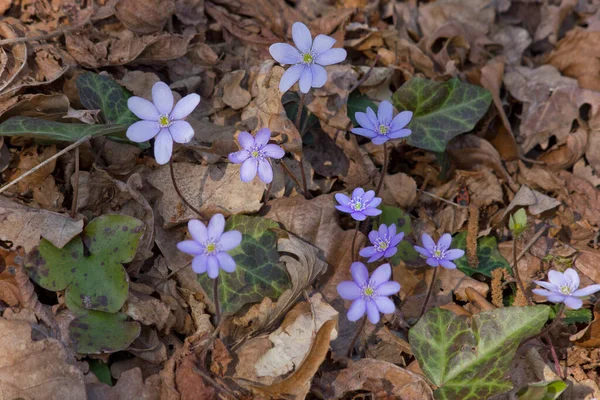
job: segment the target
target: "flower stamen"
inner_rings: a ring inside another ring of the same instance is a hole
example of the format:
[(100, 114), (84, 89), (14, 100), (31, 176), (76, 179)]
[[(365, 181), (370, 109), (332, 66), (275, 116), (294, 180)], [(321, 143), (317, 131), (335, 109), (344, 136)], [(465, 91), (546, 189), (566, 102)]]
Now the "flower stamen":
[(305, 64), (311, 64), (314, 62), (314, 58), (312, 54), (308, 53), (304, 53), (302, 57), (302, 62)]
[(158, 122), (160, 127), (163, 128), (165, 128), (171, 125), (171, 121), (168, 115), (161, 115), (159, 118)]
[(379, 134), (384, 135), (389, 131), (389, 127), (383, 124), (382, 123), (379, 127)]

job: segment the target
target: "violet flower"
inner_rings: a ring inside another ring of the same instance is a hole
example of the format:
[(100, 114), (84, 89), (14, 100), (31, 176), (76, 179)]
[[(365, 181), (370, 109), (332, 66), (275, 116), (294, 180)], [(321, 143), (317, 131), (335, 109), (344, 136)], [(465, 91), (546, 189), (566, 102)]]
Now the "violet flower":
[(451, 261), (464, 256), (465, 252), (459, 249), (449, 249), (452, 241), (451, 235), (447, 233), (441, 236), (437, 244), (433, 240), (428, 234), (423, 233), (422, 238), (422, 242), (424, 247), (414, 246), (415, 250), (423, 256), (427, 258), (426, 263), (433, 267), (441, 266), (448, 269), (453, 269), (457, 268), (456, 264)]
[(254, 138), (250, 133), (243, 131), (238, 136), (238, 140), (243, 149), (237, 152), (230, 153), (228, 157), (230, 161), (237, 164), (242, 163), (240, 173), (242, 181), (249, 182), (253, 180), (258, 172), (259, 178), (267, 184), (272, 182), (273, 178), (273, 171), (269, 158), (281, 159), (285, 154), (284, 150), (279, 146), (275, 144), (267, 144), (271, 136), (271, 132), (267, 127), (259, 130)]
[(295, 22), (292, 27), (292, 37), (296, 47), (283, 43), (277, 43), (270, 46), (269, 51), (272, 57), (282, 65), (292, 65), (282, 76), (279, 87), (281, 92), (287, 92), (298, 80), (301, 93), (308, 93), (311, 87), (320, 88), (326, 83), (327, 73), (324, 67), (341, 62), (345, 59), (347, 54), (343, 48), (332, 48), (336, 40), (331, 37), (321, 34), (313, 40), (309, 29), (302, 22)]
[(391, 268), (389, 264), (384, 264), (378, 267), (372, 274), (370, 278), (367, 269), (363, 263), (359, 262), (353, 262), (350, 268), (353, 281), (344, 281), (337, 285), (338, 292), (343, 299), (353, 301), (347, 312), (347, 318), (351, 321), (356, 321), (362, 317), (366, 311), (369, 321), (373, 324), (377, 324), (380, 319), (380, 313), (387, 314), (393, 313), (395, 309), (394, 302), (387, 297), (399, 292), (401, 287), (399, 283), (394, 281), (390, 281), (391, 275)]
[(600, 291), (600, 284), (591, 285), (585, 288), (579, 289), (580, 279), (576, 271), (571, 268), (567, 268), (564, 273), (554, 270), (548, 271), (548, 278), (549, 282), (535, 280), (534, 282), (546, 289), (533, 289), (532, 292), (548, 298), (548, 301), (555, 303), (563, 303), (568, 307), (575, 310), (581, 308), (583, 301), (578, 297), (584, 297)]
[(393, 105), (388, 101), (382, 101), (379, 106), (377, 114), (369, 107), (366, 113), (360, 112), (355, 113), (355, 117), (361, 128), (352, 128), (351, 132), (366, 137), (371, 138), (373, 143), (378, 145), (386, 142), (391, 139), (405, 138), (411, 134), (411, 129), (405, 129), (405, 127), (410, 121), (413, 115), (412, 111), (403, 111), (393, 118)]
[(156, 137), (154, 145), (154, 153), (157, 163), (162, 165), (168, 163), (172, 153), (173, 142), (182, 143), (189, 143), (195, 134), (191, 125), (183, 120), (196, 108), (200, 101), (200, 96), (196, 94), (190, 94), (182, 98), (174, 107), (174, 100), (171, 90), (168, 85), (162, 82), (156, 82), (152, 88), (152, 102), (140, 97), (134, 96), (128, 99), (128, 109), (142, 120), (132, 124), (127, 130), (126, 137), (133, 142), (144, 142)]
[(242, 240), (242, 235), (239, 231), (233, 230), (224, 233), (225, 219), (222, 214), (215, 214), (210, 220), (207, 228), (201, 221), (193, 219), (188, 222), (188, 228), (193, 240), (182, 241), (177, 244), (177, 248), (181, 251), (194, 256), (192, 263), (192, 268), (196, 274), (201, 274), (208, 271), (209, 278), (214, 279), (218, 277), (220, 268), (229, 273), (235, 272), (236, 264), (234, 260), (227, 252), (239, 246)]
[(378, 230), (374, 230), (369, 233), (368, 237), (373, 245), (362, 249), (359, 253), (361, 257), (370, 257), (368, 261), (370, 263), (385, 257), (386, 258), (390, 258), (396, 254), (398, 245), (402, 240), (404, 236), (404, 232), (396, 233), (396, 225), (392, 224), (388, 227), (386, 224), (381, 224)]
[(376, 208), (381, 202), (382, 198), (375, 197), (375, 193), (372, 189), (366, 192), (361, 188), (355, 188), (351, 198), (341, 193), (337, 193), (335, 197), (339, 204), (335, 207), (340, 211), (350, 213), (353, 219), (359, 221), (365, 220), (367, 216), (375, 216), (379, 215), (383, 212)]

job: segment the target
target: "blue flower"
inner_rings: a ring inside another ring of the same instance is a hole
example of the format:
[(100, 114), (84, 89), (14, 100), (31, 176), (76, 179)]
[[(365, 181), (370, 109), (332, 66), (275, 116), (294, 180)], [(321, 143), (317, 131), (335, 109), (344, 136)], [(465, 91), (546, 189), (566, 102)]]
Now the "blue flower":
[(600, 284), (591, 285), (585, 288), (579, 289), (580, 283), (580, 279), (576, 271), (571, 268), (567, 268), (564, 273), (554, 270), (550, 270), (548, 274), (548, 282), (534, 280), (535, 283), (545, 289), (533, 289), (532, 292), (539, 295), (547, 297), (549, 302), (558, 303), (563, 303), (568, 307), (575, 310), (581, 308), (583, 301), (578, 297), (585, 297), (600, 291)]
[(400, 113), (394, 118), (393, 115), (393, 105), (388, 101), (383, 101), (380, 105), (377, 114), (369, 107), (366, 113), (360, 112), (355, 113), (355, 117), (361, 128), (352, 128), (351, 132), (366, 137), (371, 138), (373, 143), (378, 145), (386, 142), (391, 139), (395, 139), (407, 137), (411, 134), (411, 130), (404, 127), (412, 120), (413, 113), (410, 111), (404, 111)]
[(229, 154), (228, 158), (233, 163), (242, 164), (240, 172), (242, 182), (249, 182), (253, 180), (258, 172), (259, 178), (267, 184), (272, 182), (273, 178), (273, 173), (270, 158), (280, 159), (285, 155), (285, 151), (279, 146), (275, 144), (268, 144), (272, 132), (267, 127), (259, 130), (254, 138), (249, 132), (241, 132), (238, 136), (238, 140), (243, 149)]
[(383, 212), (376, 208), (381, 202), (382, 198), (375, 197), (375, 193), (372, 189), (366, 192), (361, 188), (357, 188), (352, 192), (352, 199), (341, 193), (337, 193), (335, 197), (339, 204), (335, 207), (340, 211), (350, 213), (353, 219), (360, 221), (365, 220), (367, 216), (375, 216), (379, 215)]
[(453, 269), (457, 268), (456, 264), (451, 261), (462, 257), (466, 253), (462, 250), (458, 249), (449, 249), (452, 241), (451, 235), (447, 233), (441, 236), (437, 244), (433, 240), (428, 234), (423, 233), (422, 238), (423, 247), (418, 246), (414, 246), (415, 250), (423, 256), (427, 258), (426, 263), (433, 267), (441, 266), (448, 269)]
[(363, 257), (370, 257), (368, 261), (370, 263), (385, 257), (386, 258), (390, 258), (396, 254), (398, 245), (402, 240), (404, 236), (403, 232), (396, 234), (396, 225), (392, 224), (388, 227), (386, 224), (381, 224), (378, 230), (374, 230), (369, 233), (368, 237), (373, 245), (362, 249), (359, 254)]

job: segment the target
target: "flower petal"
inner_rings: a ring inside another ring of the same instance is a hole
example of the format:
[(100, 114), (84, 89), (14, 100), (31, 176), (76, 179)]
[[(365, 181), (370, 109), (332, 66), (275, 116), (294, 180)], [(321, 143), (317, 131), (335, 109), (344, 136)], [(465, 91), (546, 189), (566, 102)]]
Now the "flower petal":
[(368, 270), (364, 264), (360, 262), (353, 262), (350, 267), (351, 274), (355, 283), (360, 286), (368, 282), (369, 278)]
[(244, 150), (239, 150), (241, 151), (234, 152), (229, 154), (228, 159), (233, 163), (239, 164), (242, 163), (250, 157), (250, 155), (248, 151)]
[(173, 120), (180, 120), (185, 118), (194, 111), (200, 102), (201, 98), (198, 94), (192, 93), (184, 97), (176, 103), (173, 109), (170, 114), (170, 118)]
[(426, 233), (423, 233), (421, 237), (422, 243), (425, 248), (431, 252), (434, 247), (435, 247), (435, 243), (432, 238), (431, 236)]
[(364, 210), (361, 212), (368, 216), (376, 216), (381, 214), (382, 212), (383, 211), (376, 208), (369, 208)]
[(566, 298), (567, 296), (564, 295), (559, 293), (557, 295), (556, 293), (549, 296), (548, 297), (548, 301), (550, 301), (554, 303), (559, 303), (563, 302)]
[(343, 206), (339, 205), (334, 207), (341, 212), (349, 213), (353, 213), (354, 211), (353, 209), (347, 206)]
[(312, 76), (312, 82), (311, 86), (315, 88), (320, 88), (324, 86), (326, 82), (328, 77), (327, 72), (324, 67), (317, 64), (313, 64), (309, 66)]
[(312, 37), (310, 32), (306, 25), (300, 22), (295, 22), (292, 27), (292, 37), (295, 45), (300, 52), (305, 53), (310, 52), (312, 45)]
[(426, 263), (431, 266), (434, 267), (438, 267), (440, 264), (438, 259), (431, 257), (429, 258), (427, 258)]
[(396, 229), (397, 231), (396, 225), (392, 223), (388, 227), (388, 237), (392, 238), (393, 237), (396, 235)]
[(548, 290), (543, 289), (539, 289), (535, 288), (537, 289), (532, 289), (532, 292), (541, 296), (547, 297), (557, 294), (553, 292)]
[(278, 62), (283, 65), (289, 64), (292, 65), (301, 62), (301, 55), (299, 51), (294, 47), (288, 44), (284, 43), (275, 43), (269, 47), (269, 52), (273, 58)]
[(380, 237), (384, 238), (387, 237), (388, 231), (388, 229), (386, 225), (385, 224), (381, 224), (379, 227), (378, 231), (379, 237)]
[(551, 283), (558, 287), (566, 286), (567, 282), (564, 276), (561, 272), (555, 270), (551, 270), (548, 272), (548, 276), (550, 283)]
[(204, 246), (200, 245), (200, 244), (193, 240), (188, 240), (177, 243), (177, 248), (181, 251), (188, 254), (195, 255), (199, 255), (203, 253), (204, 253)]
[(444, 259), (440, 260), (439, 259), (439, 264), (443, 267), (449, 269), (455, 269), (457, 268), (456, 264), (451, 261)]
[(578, 297), (583, 297), (588, 296), (599, 291), (600, 291), (600, 284), (595, 284), (584, 288), (576, 290), (570, 295)]
[(396, 308), (392, 300), (387, 297), (383, 296), (379, 296), (374, 301), (377, 307), (379, 312), (383, 314), (390, 314), (394, 312)]
[(346, 50), (339, 48), (333, 48), (320, 54), (315, 58), (315, 63), (320, 64), (318, 65), (326, 66), (339, 63), (345, 60), (347, 55)]
[(317, 56), (322, 53), (331, 49), (337, 40), (329, 36), (322, 34), (318, 34), (315, 38), (312, 45), (312, 53)]
[(446, 233), (442, 235), (438, 241), (438, 244), (437, 244), (440, 249), (444, 251), (447, 250), (450, 246), (452, 242), (452, 236), (448, 233)]
[(379, 122), (375, 113), (369, 106), (366, 111), (367, 117), (371, 123), (374, 127), (375, 130), (379, 130), (380, 122)]
[(366, 220), (366, 216), (364, 212), (363, 212), (356, 211), (351, 213), (351, 216), (354, 220), (358, 221), (362, 221)]
[(379, 237), (379, 232), (376, 230), (371, 230), (373, 231), (369, 232), (368, 237), (371, 243), (376, 244), (376, 241)]
[(583, 301), (580, 299), (576, 297), (571, 296), (568, 296), (564, 299), (563, 303), (568, 307), (574, 310), (580, 309), (583, 305)]
[(209, 240), (219, 240), (223, 232), (225, 224), (225, 219), (223, 215), (219, 213), (214, 215), (210, 220), (207, 228), (207, 232)]
[(305, 64), (297, 64), (290, 67), (283, 75), (280, 81), (279, 88), (280, 92), (286, 92), (299, 80), (301, 75), (305, 68)]
[(395, 247), (390, 247), (384, 251), (384, 257), (389, 258), (393, 257), (397, 252), (399, 250)]
[(161, 129), (156, 138), (154, 144), (154, 153), (157, 164), (163, 165), (169, 162), (172, 154), (173, 144), (173, 140), (169, 131), (165, 129)]
[(149, 140), (156, 136), (160, 132), (160, 127), (156, 121), (150, 121), (142, 120), (134, 123), (128, 127), (126, 134), (127, 137), (130, 141), (138, 143), (144, 142)]
[(273, 170), (271, 165), (269, 161), (262, 159), (261, 158), (258, 162), (258, 173), (259, 177), (263, 182), (268, 184), (272, 182), (273, 178)]
[(382, 252), (378, 252), (376, 253), (368, 259), (368, 262), (371, 263), (376, 261), (384, 257), (384, 253)]
[(580, 279), (577, 273), (574, 269), (570, 268), (569, 268), (564, 271), (564, 276), (565, 280), (569, 283), (569, 287), (576, 289), (579, 287), (580, 283)]
[(351, 129), (351, 131), (352, 133), (370, 138), (372, 138), (377, 137), (377, 133), (371, 130), (364, 128), (355, 128)]
[(362, 195), (362, 202), (366, 204), (372, 201), (375, 196), (375, 191), (371, 190), (369, 190)]
[(206, 272), (207, 270), (207, 256), (203, 255), (199, 255), (195, 257), (194, 257), (192, 261), (192, 267), (193, 271), (197, 274), (202, 274)]
[(219, 272), (219, 262), (216, 256), (208, 256), (207, 259), (207, 270), (209, 278), (214, 279), (218, 278)]
[(362, 317), (365, 314), (366, 310), (366, 302), (363, 298), (359, 298), (355, 300), (354, 300), (350, 306), (347, 313), (347, 319), (350, 321), (356, 321)]
[(390, 281), (380, 284), (377, 288), (377, 294), (380, 296), (389, 296), (398, 293), (400, 290), (401, 286), (398, 282), (394, 281)]
[(236, 264), (234, 260), (228, 253), (224, 252), (219, 252), (215, 255), (218, 260), (219, 264), (219, 267), (226, 272), (231, 273), (233, 273), (236, 269)]
[(380, 205), (382, 201), (382, 198), (376, 197), (370, 201), (368, 205), (370, 208), (374, 208)]
[(351, 281), (344, 281), (337, 285), (337, 290), (339, 294), (342, 299), (349, 300), (355, 300), (361, 297), (362, 293), (361, 289), (356, 284), (355, 282)]
[(412, 131), (409, 129), (401, 129), (397, 130), (394, 130), (387, 133), (387, 136), (391, 139), (397, 139), (407, 137), (411, 135)]
[(243, 182), (248, 182), (252, 181), (255, 177), (257, 173), (258, 167), (256, 158), (249, 158), (243, 162), (240, 171), (240, 177)]
[(339, 204), (346, 206), (351, 202), (350, 198), (346, 195), (342, 193), (336, 193), (335, 195), (335, 199), (337, 200)]
[(363, 188), (358, 187), (354, 189), (352, 193), (352, 198), (355, 199), (363, 196), (365, 192)]
[(380, 103), (378, 110), (377, 117), (380, 123), (387, 125), (390, 124), (393, 118), (393, 112), (394, 110), (392, 105), (389, 101), (385, 100)]
[(465, 251), (460, 249), (452, 249), (445, 252), (445, 258), (449, 260), (454, 260), (463, 257), (465, 253)]
[(366, 304), (366, 310), (369, 321), (374, 325), (378, 323), (380, 319), (380, 314), (377, 306), (374, 301), (367, 301)]
[(416, 251), (422, 255), (426, 257), (431, 257), (432, 255), (432, 254), (429, 250), (419, 246), (414, 245), (416, 246), (413, 246), (415, 250)]
[(194, 136), (194, 130), (190, 124), (186, 121), (181, 120), (177, 120), (172, 122), (171, 126), (168, 128), (174, 141), (178, 143), (189, 143)]
[(283, 158), (285, 154), (285, 152), (279, 145), (273, 144), (267, 144), (262, 150), (266, 156), (271, 157), (269, 158), (279, 159)]
[(229, 251), (237, 247), (241, 244), (242, 238), (242, 233), (236, 230), (232, 230), (223, 233), (219, 240), (220, 251)]
[(261, 128), (256, 134), (254, 138), (255, 145), (262, 148), (264, 146), (268, 143), (271, 137), (271, 132), (269, 128)]
[(376, 145), (380, 145), (390, 140), (390, 138), (386, 135), (378, 135), (372, 139), (372, 143)]
[(188, 222), (188, 229), (192, 238), (196, 241), (200, 243), (205, 243), (208, 239), (208, 232), (206, 226), (200, 220), (193, 219)]
[(139, 118), (143, 120), (147, 120), (157, 122), (160, 117), (160, 114), (154, 104), (148, 100), (137, 96), (134, 96), (129, 98), (127, 103), (129, 110)]
[(369, 246), (360, 250), (359, 255), (362, 257), (369, 257), (373, 256), (376, 252), (376, 250), (374, 246)]
[(387, 264), (383, 264), (373, 271), (369, 281), (375, 286), (379, 285), (390, 280), (392, 271), (389, 263), (385, 263)]
[(559, 292), (559, 291), (558, 287), (549, 282), (541, 281), (534, 280), (533, 282), (540, 286), (541, 286), (553, 292)]
[(307, 67), (305, 67), (300, 76), (299, 83), (299, 87), (301, 92), (304, 93), (308, 93), (312, 85), (313, 76), (312, 73), (311, 68)]
[[(401, 232), (393, 236), (390, 242), (391, 247), (392, 246), (396, 246), (403, 240), (404, 236), (404, 232)], [(395, 227), (394, 224), (393, 226)]]
[(413, 114), (411, 111), (404, 111), (399, 113), (396, 117), (394, 117), (391, 123), (391, 131), (394, 131), (399, 130), (403, 128), (409, 123), (412, 118)]
[(174, 98), (170, 88), (166, 83), (162, 82), (158, 82), (153, 85), (152, 90), (152, 96), (153, 102), (157, 109), (161, 115), (169, 115), (173, 109)]
[(363, 128), (374, 131), (378, 129), (378, 126), (374, 125), (367, 115), (366, 113), (360, 112), (356, 112), (355, 114), (355, 118), (356, 120)]

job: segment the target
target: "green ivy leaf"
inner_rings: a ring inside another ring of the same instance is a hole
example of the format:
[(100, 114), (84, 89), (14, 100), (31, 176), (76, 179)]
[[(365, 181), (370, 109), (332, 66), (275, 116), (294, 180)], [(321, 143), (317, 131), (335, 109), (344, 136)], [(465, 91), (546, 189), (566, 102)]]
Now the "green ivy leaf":
[(504, 377), (509, 371), (512, 360), (521, 341), (540, 332), (548, 318), (549, 306), (532, 306), (530, 307), (507, 307), (479, 313), (471, 318), (457, 315), (447, 310), (435, 308), (425, 314), (409, 332), (409, 340), (412, 350), (424, 373), (438, 388), (434, 393), (436, 399), (450, 400), (459, 399), (464, 400), (487, 399), (493, 395), (505, 392), (512, 388), (512, 383)]
[(563, 391), (567, 389), (567, 384), (561, 380), (553, 380), (555, 381), (533, 383), (519, 390), (517, 394), (519, 400), (554, 400), (558, 398)]
[(76, 82), (81, 102), (86, 108), (91, 110), (96, 109), (102, 110), (103, 116), (107, 124), (120, 124), (129, 125), (139, 120), (129, 109), (127, 105), (127, 100), (132, 96), (129, 92), (112, 79), (106, 76), (96, 74), (91, 72), (87, 72), (82, 74), (78, 77)]
[(100, 381), (110, 386), (113, 386), (112, 382), (112, 378), (109, 366), (105, 363), (99, 360), (88, 360), (89, 367), (90, 371), (94, 373), (98, 379)]
[(125, 349), (140, 335), (141, 330), (140, 323), (133, 321), (127, 321), (127, 315), (120, 313), (111, 314), (98, 311), (88, 311), (85, 315), (81, 315), (75, 318), (69, 325), (69, 333), (70, 339), (78, 353), (89, 354), (111, 353)]
[[(225, 230), (239, 230), (242, 234), (242, 242), (238, 247), (229, 252), (236, 262), (236, 271), (230, 274), (220, 271), (219, 278), (219, 300), (222, 312), (236, 312), (245, 304), (261, 301), (265, 297), (277, 298), (282, 292), (290, 287), (289, 277), (285, 269), (279, 262), (279, 254), (277, 250), (277, 234), (270, 229), (279, 227), (276, 222), (266, 218), (235, 215), (228, 219)], [(198, 275), (198, 280), (209, 296), (213, 297), (213, 282), (206, 274)]]
[(355, 112), (361, 112), (366, 113), (367, 108), (371, 108), (376, 114), (377, 112), (378, 106), (371, 100), (366, 96), (362, 94), (358, 91), (353, 91), (349, 96), (347, 103), (347, 115), (351, 120), (354, 127), (359, 127), (359, 125), (355, 118)]
[(93, 125), (87, 124), (64, 123), (29, 117), (12, 117), (0, 124), (0, 136), (22, 136), (35, 139), (49, 141), (57, 141), (74, 142), (89, 135), (98, 136), (113, 134), (126, 131), (127, 125), (111, 124), (107, 125), (103, 124), (97, 124)]
[[(562, 322), (566, 324), (573, 324), (582, 323), (589, 324), (592, 319), (592, 312), (588, 309), (583, 308), (576, 310), (568, 309), (564, 309), (562, 318)], [(551, 320), (555, 318), (560, 307), (560, 304), (555, 304), (551, 306), (550, 316)]]
[(409, 215), (408, 215), (400, 208), (382, 205), (380, 208), (382, 212), (379, 217), (379, 224), (386, 224), (384, 225), (396, 224), (397, 228), (397, 232), (404, 232), (405, 236), (398, 246), (398, 251), (390, 260), (391, 265), (398, 265), (402, 261), (409, 264), (412, 263), (420, 263), (421, 258), (410, 243), (406, 239), (408, 235), (412, 232), (411, 220)]
[(481, 87), (461, 82), (457, 77), (445, 82), (437, 82), (421, 78), (412, 78), (396, 91), (391, 99), (399, 111), (408, 110), (414, 111), (413, 118), (407, 127), (413, 131), (407, 139), (407, 143), (418, 148), (439, 152), (444, 151), (448, 142), (457, 135), (470, 131), (487, 111), (491, 101), (491, 92)]
[[(61, 249), (57, 248), (44, 238), (26, 257), (25, 268), (30, 277), (38, 284), (46, 289), (54, 291), (65, 290), (66, 303), (75, 305), (82, 308), (113, 313), (118, 311), (124, 303), (128, 294), (129, 280), (122, 263), (130, 262), (136, 254), (139, 241), (145, 226), (141, 220), (125, 215), (104, 215), (91, 221), (83, 232), (83, 240), (77, 236)], [(90, 254), (84, 253), (84, 243)]]
[[(498, 250), (496, 238), (491, 236), (482, 237), (477, 240), (477, 254), (479, 262), (477, 268), (472, 268), (469, 264), (466, 256), (460, 258), (454, 261), (458, 269), (470, 276), (479, 273), (491, 277), (492, 271), (498, 268), (505, 268), (509, 271), (511, 271), (510, 265), (506, 259), (502, 256)], [(452, 248), (462, 249), (466, 251), (466, 240), (467, 232), (463, 231), (453, 237)]]

